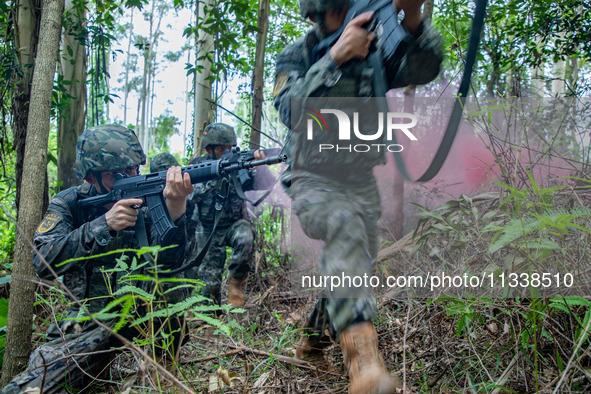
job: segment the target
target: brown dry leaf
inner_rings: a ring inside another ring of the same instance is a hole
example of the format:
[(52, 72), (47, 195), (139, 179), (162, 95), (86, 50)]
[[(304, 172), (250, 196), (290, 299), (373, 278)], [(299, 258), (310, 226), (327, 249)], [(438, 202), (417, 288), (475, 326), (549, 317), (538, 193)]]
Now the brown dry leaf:
[(217, 375), (224, 383), (226, 385), (230, 387), (234, 386), (233, 385), (231, 379), (227, 370), (220, 367), (217, 371)]
[[(253, 385), (253, 389), (260, 389), (264, 387), (269, 380), (270, 378), (271, 371), (267, 371), (259, 376), (259, 378), (255, 381)], [(259, 391), (258, 394), (262, 394), (266, 391)]]
[(213, 393), (221, 390), (220, 383), (224, 382), (220, 382), (218, 377), (215, 373), (209, 376), (208, 392)]
[(301, 317), (300, 315), (301, 315), (300, 311), (296, 310), (289, 314), (285, 321), (288, 324), (295, 325), (300, 321)]
[(487, 329), (493, 334), (498, 332), (498, 325), (496, 323), (492, 322), (492, 323), (486, 325)]
[(216, 374), (209, 375), (209, 384), (208, 391), (211, 393), (219, 391), (223, 391), (224, 387), (232, 387), (233, 385), (231, 378), (227, 370), (220, 367), (216, 372)]

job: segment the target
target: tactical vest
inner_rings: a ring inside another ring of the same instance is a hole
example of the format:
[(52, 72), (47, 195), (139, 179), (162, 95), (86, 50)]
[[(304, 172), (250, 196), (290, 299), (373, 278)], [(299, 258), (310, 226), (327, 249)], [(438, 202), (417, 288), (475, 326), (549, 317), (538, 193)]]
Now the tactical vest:
[[(192, 221), (199, 220), (205, 227), (213, 226), (215, 218), (216, 212), (215, 208), (216, 196), (221, 193), (222, 180), (211, 180), (206, 182), (195, 185), (195, 189), (190, 198), (190, 202), (197, 208), (193, 214)], [(230, 184), (227, 200), (220, 214), (221, 216), (218, 226), (222, 228), (230, 226), (236, 221), (246, 217), (246, 210), (245, 203), (238, 195), (232, 184)], [(190, 162), (194, 164), (207, 160), (213, 160), (212, 156), (205, 155)]]
[[(292, 103), (292, 123), (291, 134), (288, 138), (294, 174), (300, 171), (316, 173), (333, 177), (345, 177), (349, 179), (357, 177), (366, 177), (371, 174), (374, 166), (385, 163), (385, 149), (371, 146), (374, 144), (384, 144), (383, 139), (370, 142), (358, 139), (352, 132), (350, 140), (342, 141), (338, 140), (338, 127), (337, 118), (332, 115), (324, 116), (328, 129), (314, 133), (313, 140), (308, 140), (307, 129), (307, 122), (309, 118), (305, 109), (318, 105), (318, 100), (309, 101), (309, 106), (304, 99), (300, 113), (294, 113), (294, 107)], [(373, 79), (374, 71), (365, 60), (349, 62), (327, 75), (327, 85), (316, 91), (314, 99), (318, 97), (326, 98), (322, 105), (326, 108), (332, 108), (342, 110), (348, 113), (359, 112), (359, 127), (366, 134), (373, 134), (377, 129), (377, 109), (373, 100), (369, 103), (367, 98), (373, 97)], [(313, 64), (314, 59), (310, 58), (315, 41), (309, 35), (302, 46), (307, 69)], [(354, 107), (345, 107), (335, 99), (357, 97)], [(319, 149), (321, 143), (325, 146), (334, 146), (336, 149)], [(313, 108), (319, 111), (323, 108)]]

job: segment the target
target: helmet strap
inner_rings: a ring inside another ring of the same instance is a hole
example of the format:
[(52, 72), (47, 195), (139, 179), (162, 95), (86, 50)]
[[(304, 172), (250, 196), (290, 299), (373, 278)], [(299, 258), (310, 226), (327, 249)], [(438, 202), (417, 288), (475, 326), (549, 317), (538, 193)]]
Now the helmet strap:
[(326, 12), (314, 12), (315, 19), (320, 31), (324, 31), (326, 23)]
[(96, 180), (98, 187), (99, 185), (100, 190), (98, 190), (100, 195), (106, 193), (106, 189), (102, 183), (102, 173), (94, 173), (94, 176)]

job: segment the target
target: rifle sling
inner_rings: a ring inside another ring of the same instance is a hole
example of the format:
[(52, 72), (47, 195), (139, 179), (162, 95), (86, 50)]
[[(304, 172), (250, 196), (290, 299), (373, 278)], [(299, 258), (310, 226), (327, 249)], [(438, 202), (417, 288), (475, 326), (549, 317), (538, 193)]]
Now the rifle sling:
[[(425, 182), (430, 180), (435, 177), (443, 165), (448, 155), (456, 135), (462, 116), (464, 107), (469, 90), (472, 74), (476, 59), (481, 36), (484, 24), (484, 19), (486, 14), (487, 0), (476, 0), (476, 7), (473, 20), (470, 39), (466, 61), (460, 86), (457, 94), (458, 98), (455, 102), (441, 143), (437, 151), (433, 160), (426, 171), (415, 182)], [(399, 153), (393, 153), (397, 167), (405, 180), (413, 182)], [(393, 143), (397, 143), (393, 134)], [(376, 95), (378, 97), (385, 97), (381, 96)], [(383, 64), (381, 68), (383, 71)]]
[[(136, 238), (141, 248), (145, 247), (150, 246), (149, 243), (144, 219), (143, 214), (140, 209), (140, 212), (138, 214), (136, 223), (134, 227), (135, 233)], [(144, 255), (154, 268), (156, 264), (154, 257), (149, 253), (145, 253)]]
[(276, 180), (273, 184), (259, 199), (254, 202), (251, 202), (251, 206), (252, 205), (255, 207), (259, 205), (264, 199), (269, 196), (276, 184), (277, 184), (278, 180)]
[(245, 193), (240, 182), (237, 178), (236, 174), (232, 173), (231, 177), (233, 185), (239, 198), (250, 203), (254, 207), (258, 206), (272, 191), (277, 181), (277, 179), (270, 188), (259, 198), (255, 201), (250, 200), (245, 194)]

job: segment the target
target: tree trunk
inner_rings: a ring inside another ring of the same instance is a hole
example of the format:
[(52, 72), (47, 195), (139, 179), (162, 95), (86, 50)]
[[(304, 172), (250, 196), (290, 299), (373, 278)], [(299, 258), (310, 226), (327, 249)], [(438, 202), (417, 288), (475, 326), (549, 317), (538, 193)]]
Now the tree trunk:
[[(61, 190), (80, 184), (80, 180), (76, 176), (74, 166), (76, 154), (76, 143), (78, 138), (84, 130), (86, 113), (86, 95), (87, 59), (86, 48), (78, 41), (74, 35), (64, 31), (64, 40), (62, 44), (61, 72), (65, 81), (69, 81), (68, 90), (70, 97), (68, 106), (61, 111), (58, 123), (58, 182), (61, 182)], [(72, 0), (67, 0), (66, 8), (71, 14), (72, 21), (81, 27), (85, 27), (85, 9), (74, 4)]]
[(544, 77), (544, 70), (543, 65), (536, 67), (532, 67), (531, 70), (532, 89), (534, 94), (541, 97), (544, 97), (545, 88)]
[[(185, 158), (187, 155), (187, 146), (188, 128), (189, 100), (185, 99), (185, 104), (184, 129), (183, 134), (183, 144), (181, 157)], [(187, 99), (189, 94), (190, 88), (190, 79), (187, 75), (185, 83), (185, 96)], [(189, 49), (187, 52), (187, 64), (190, 64), (191, 60), (191, 52)]]
[(147, 139), (146, 115), (147, 109), (146, 110), (147, 103), (149, 84), (148, 78), (150, 65), (149, 59), (151, 52), (149, 48), (149, 44), (146, 44), (143, 49), (144, 59), (144, 66), (142, 80), (142, 86), (140, 96), (140, 105), (138, 110), (140, 111), (138, 126), (137, 124), (139, 130), (138, 135), (139, 140), (143, 147), (145, 146)]
[(579, 65), (578, 58), (574, 57), (569, 57), (567, 65), (565, 72), (565, 79), (568, 87), (569, 93), (575, 93), (577, 89), (578, 78), (579, 72)]
[[(566, 92), (566, 88), (565, 73), (566, 70), (565, 61), (561, 60), (557, 60), (553, 65), (552, 93), (553, 96), (558, 97), (564, 97)], [(565, 40), (565, 34), (560, 32), (558, 36), (560, 40)]]
[(19, 49), (19, 68), (22, 74), (19, 78), (19, 73), (14, 73), (15, 77), (15, 93), (12, 99), (12, 113), (13, 121), (12, 126), (14, 138), (13, 147), (16, 151), (16, 162), (15, 166), (16, 182), (16, 206), (18, 211), (20, 196), (26, 138), (27, 119), (29, 111), (31, 84), (34, 68), (34, 60), (36, 53), (39, 34), (39, 27), (41, 15), (41, 4), (39, 0), (22, 0), (16, 6), (15, 41), (15, 47)]
[(260, 0), (258, 11), (258, 27), (256, 48), (255, 55), (255, 63), (253, 72), (252, 89), (253, 98), (252, 105), (253, 116), (252, 121), (253, 128), (251, 129), (250, 144), (250, 149), (258, 149), (260, 146), (260, 135), (259, 131), (261, 127), (263, 96), (264, 74), (264, 59), (267, 36), (269, 25), (268, 17), (270, 0)]
[[(384, 211), (382, 219), (382, 237), (394, 241), (401, 239), (404, 234), (404, 202), (405, 188), (404, 179), (400, 172), (396, 168), (396, 164), (394, 161), (393, 165), (395, 169), (393, 173), (392, 194), (390, 199), (383, 199), (384, 207)], [(414, 85), (410, 85), (405, 88), (404, 94), (405, 98), (404, 103), (405, 107), (404, 111), (407, 113), (413, 113), (414, 99), (416, 88)], [(425, 24), (429, 25), (431, 24), (433, 9), (433, 0), (427, 0), (424, 4), (423, 20)]]
[(27, 177), (23, 178), (18, 225), (19, 230), (16, 235), (13, 265), (13, 275), (9, 305), (6, 344), (2, 374), (3, 386), (26, 365), (31, 348), (33, 305), (35, 294), (35, 286), (31, 279), (35, 276), (31, 260), (31, 243), (37, 226), (41, 221), (44, 209), (38, 202), (43, 200), (47, 163), (47, 151), (50, 126), (50, 111), (54, 76), (56, 70), (58, 49), (60, 40), (62, 15), (64, 10), (64, 0), (44, 0), (43, 4), (38, 51), (36, 58), (27, 128), (27, 136), (24, 166), (27, 172)]
[[(201, 138), (204, 128), (213, 120), (213, 110), (212, 106), (206, 99), (211, 100), (212, 96), (211, 69), (211, 57), (214, 51), (212, 36), (203, 32), (202, 30), (198, 30), (196, 40), (196, 69), (194, 83), (194, 111), (193, 134), (193, 151), (194, 155), (201, 155)], [(210, 0), (199, 1), (196, 7), (196, 24), (206, 19), (206, 10), (212, 7), (214, 1)]]
[[(149, 31), (149, 35), (144, 46), (144, 69), (142, 82), (141, 105), (141, 111), (139, 127), (140, 131), (138, 136), (143, 148), (147, 154), (150, 148), (150, 132), (151, 116), (150, 103), (152, 95), (152, 87), (156, 68), (155, 64), (156, 60), (156, 50), (160, 33), (160, 26), (163, 16), (165, 8), (163, 4), (154, 0), (152, 10), (149, 16), (150, 24)], [(156, 23), (154, 21), (156, 11), (159, 12)]]
[(131, 64), (130, 60), (131, 58), (131, 44), (133, 40), (134, 34), (133, 24), (134, 8), (131, 8), (130, 23), (129, 31), (128, 44), (126, 58), (126, 62), (124, 82), (124, 117), (123, 122), (125, 127), (127, 127), (127, 121), (128, 99), (130, 87), (129, 86), (129, 71)]
[(565, 63), (562, 59), (553, 64), (553, 68), (552, 93), (555, 97), (564, 97), (566, 91), (565, 76)]

